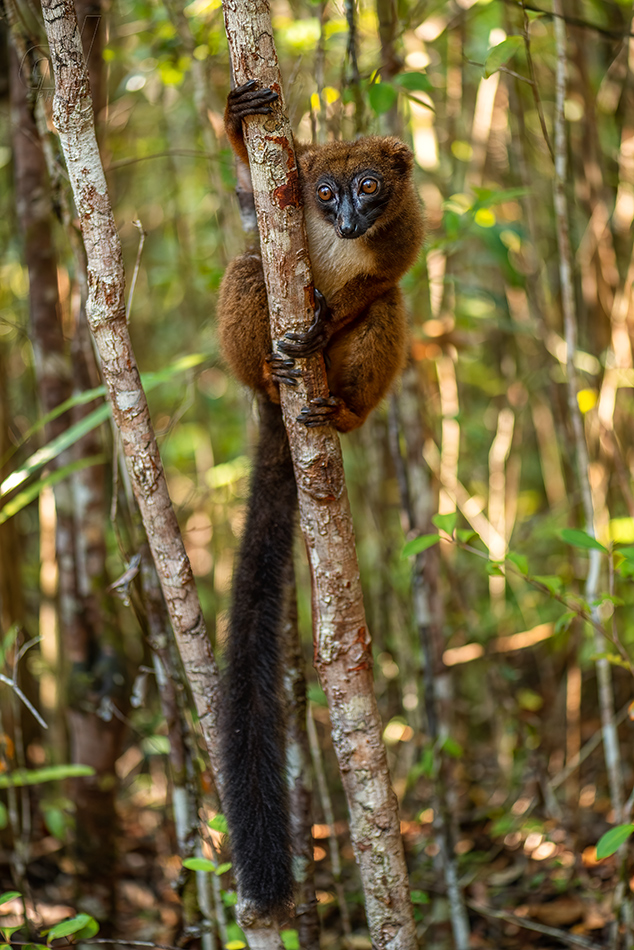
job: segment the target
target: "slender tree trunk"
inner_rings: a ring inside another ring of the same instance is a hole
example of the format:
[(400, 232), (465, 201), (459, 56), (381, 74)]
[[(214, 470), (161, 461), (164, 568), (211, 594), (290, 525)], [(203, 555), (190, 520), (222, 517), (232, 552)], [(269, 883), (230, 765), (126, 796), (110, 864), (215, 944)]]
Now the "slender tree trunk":
[(87, 316), (100, 357), (102, 373), (112, 406), (113, 418), (119, 430), (129, 476), (140, 509), (170, 617), (196, 705), (205, 741), (218, 780), (215, 724), (218, 676), (191, 570), (169, 494), (137, 366), (130, 343), (125, 310), (122, 254), (97, 144), (87, 74), (74, 7), (70, 0), (44, 0), (43, 13), (55, 76), (54, 117), (66, 161), (87, 255), (88, 285)]
[[(108, 920), (114, 907), (115, 835), (115, 762), (121, 752), (122, 724), (116, 717), (99, 715), (95, 706), (110, 698), (114, 685), (117, 634), (113, 627), (104, 636), (104, 617), (109, 617), (105, 597), (105, 541), (103, 536), (105, 483), (103, 466), (97, 464), (55, 486), (57, 521), (56, 555), (59, 568), (61, 637), (71, 676), (67, 717), (72, 761), (93, 766), (95, 777), (70, 779), (70, 795), (76, 806), (76, 855), (85, 881), (82, 890), (96, 916)], [(49, 413), (71, 395), (70, 360), (60, 321), (56, 260), (52, 228), (53, 217), (48, 176), (35, 120), (28, 99), (28, 74), (11, 47), (11, 92), (18, 215), (23, 235), (25, 258), (29, 275), (31, 331), (38, 387), (43, 413)], [(80, 458), (100, 454), (102, 444), (93, 432), (55, 461), (56, 468), (69, 462), (73, 454)], [(70, 412), (62, 414), (47, 425), (46, 434), (50, 440), (63, 432), (72, 420)], [(74, 363), (80, 386), (84, 381), (77, 357)], [(82, 407), (84, 414), (92, 407)]]
[[(338, 439), (330, 427), (309, 432), (295, 420), (307, 397), (326, 393), (325, 370), (320, 356), (305, 361), (305, 389), (281, 393), (284, 416), (292, 452), (299, 497), (300, 521), (308, 552), (313, 584), (313, 614), (316, 666), (330, 706), (334, 742), (350, 811), (352, 840), (363, 883), (368, 920), (375, 948), (415, 948), (416, 940), (396, 800), (390, 784), (380, 718), (373, 689), (371, 644), (364, 613), (352, 527)], [(253, 77), (280, 92), (282, 110), (262, 122), (258, 116), (248, 117), (244, 123), (259, 224), (273, 340), (278, 339), (285, 331), (310, 324), (314, 298), (290, 127), (283, 113), (283, 97), (268, 4), (262, 0), (225, 0), (224, 13), (234, 75), (238, 86)]]

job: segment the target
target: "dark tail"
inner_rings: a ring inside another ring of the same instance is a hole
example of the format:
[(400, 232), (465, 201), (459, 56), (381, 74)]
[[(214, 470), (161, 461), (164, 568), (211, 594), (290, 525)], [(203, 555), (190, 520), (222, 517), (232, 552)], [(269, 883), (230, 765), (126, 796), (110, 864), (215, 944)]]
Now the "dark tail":
[(282, 695), (282, 645), (280, 641), (285, 590), (291, 562), (297, 493), (287, 437), (279, 406), (262, 401), (260, 408), (260, 436), (251, 482), (247, 518), (234, 577), (222, 718), (222, 755), (224, 778), (224, 805), (229, 827), (233, 865), (242, 895), (259, 913), (277, 915), (291, 905), (293, 887), (285, 756), (284, 701)]

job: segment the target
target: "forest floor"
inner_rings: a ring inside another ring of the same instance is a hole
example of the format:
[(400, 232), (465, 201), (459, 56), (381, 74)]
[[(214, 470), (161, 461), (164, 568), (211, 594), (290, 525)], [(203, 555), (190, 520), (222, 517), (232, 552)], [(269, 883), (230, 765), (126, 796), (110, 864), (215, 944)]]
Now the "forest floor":
[[(483, 950), (508, 950), (580, 947), (589, 950), (616, 947), (613, 905), (618, 876), (616, 856), (597, 863), (593, 846), (588, 845), (580, 854), (574, 851), (574, 837), (555, 822), (540, 823), (541, 831), (509, 831), (502, 845), (495, 824), (488, 820), (463, 826), (455, 848), (460, 856), (461, 879), (467, 884), (466, 891), (472, 935), (471, 946)], [(116, 917), (107, 933), (132, 941), (146, 941), (161, 945), (199, 946), (198, 938), (182, 940), (182, 902), (177, 890), (182, 866), (176, 854), (172, 823), (165, 820), (166, 810), (148, 802), (144, 806), (131, 800), (119, 808), (120, 817)], [(442, 895), (441, 874), (434, 868), (437, 851), (431, 821), (403, 821), (404, 842), (414, 885), (416, 916), (423, 924), (426, 934), (423, 946), (449, 950), (453, 946), (447, 901)], [(32, 922), (41, 930), (77, 913), (79, 909), (90, 911), (77, 897), (75, 866), (57, 839), (47, 836), (32, 845), (26, 880), (35, 909)], [(319, 837), (315, 842), (316, 884), (323, 930), (322, 948), (370, 949), (351, 857), (343, 823), (337, 823), (344, 866), (344, 882), (352, 924), (352, 937), (344, 940), (330, 872), (327, 841)], [(20, 900), (15, 899), (0, 906), (0, 928), (22, 924)], [(2, 889), (14, 890), (9, 863), (10, 854), (2, 854)]]
[[(470, 920), (473, 950), (554, 950), (563, 946), (589, 950), (618, 950), (623, 944), (613, 905), (619, 890), (630, 899), (634, 878), (616, 855), (597, 862), (595, 843), (613, 821), (606, 792), (599, 791), (603, 766), (600, 748), (584, 765), (581, 786), (578, 775), (561, 788), (557, 800), (537, 774), (521, 793), (511, 797), (494, 788), (495, 757), (489, 752), (489, 765), (484, 764), (484, 753), (456, 769), (454, 813), (460, 816), (454, 847)], [(193, 880), (183, 889), (186, 880), (176, 846), (164, 760), (151, 755), (123, 780), (118, 802), (116, 912), (100, 935), (165, 946), (199, 947), (198, 936), (184, 936), (183, 907), (193, 902)], [(0, 888), (24, 892), (35, 931), (41, 931), (81, 911), (90, 913), (89, 883), (78, 871), (67, 847), (45, 831), (36, 794), (32, 795), (33, 837), (25, 851), (27, 870), (22, 885), (15, 881), (15, 853), (7, 846), (0, 854)], [(451, 950), (453, 944), (449, 910), (435, 836), (433, 808), (412, 807), (412, 800), (429, 801), (431, 792), (424, 779), (404, 797), (402, 829), (422, 947)], [(343, 868), (343, 887), (353, 932), (345, 939), (330, 864), (329, 826), (314, 825), (315, 884), (322, 927), (322, 950), (371, 950), (346, 821), (338, 820), (334, 826)], [(16, 898), (0, 905), (0, 930), (23, 924), (21, 901)], [(221, 877), (221, 888), (233, 887), (229, 873)], [(337, 814), (344, 814), (343, 802), (335, 802)], [(14, 940), (25, 939), (25, 930), (18, 931)]]

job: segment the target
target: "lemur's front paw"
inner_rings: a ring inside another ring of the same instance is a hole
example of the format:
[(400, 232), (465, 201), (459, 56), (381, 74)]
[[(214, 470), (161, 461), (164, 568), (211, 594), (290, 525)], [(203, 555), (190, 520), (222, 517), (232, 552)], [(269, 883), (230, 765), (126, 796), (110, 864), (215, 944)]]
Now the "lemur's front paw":
[(301, 423), (308, 427), (317, 427), (331, 424), (343, 404), (342, 400), (338, 397), (332, 396), (327, 397), (317, 397), (310, 400), (309, 404), (302, 409), (296, 421)]
[(277, 344), (281, 350), (291, 356), (302, 358), (307, 357), (323, 350), (329, 341), (332, 331), (329, 319), (330, 311), (322, 293), (315, 288), (315, 304), (313, 324), (304, 332), (288, 332)]
[(279, 94), (269, 87), (257, 88), (258, 84), (257, 80), (251, 80), (241, 86), (236, 88), (229, 93), (227, 100), (228, 108), (232, 116), (240, 119), (248, 115), (259, 114), (269, 114), (273, 112), (271, 104), (279, 98)]
[(298, 381), (302, 375), (301, 368), (296, 368), (294, 359), (274, 352), (265, 357), (271, 372), (271, 377), (275, 382), (297, 387)]

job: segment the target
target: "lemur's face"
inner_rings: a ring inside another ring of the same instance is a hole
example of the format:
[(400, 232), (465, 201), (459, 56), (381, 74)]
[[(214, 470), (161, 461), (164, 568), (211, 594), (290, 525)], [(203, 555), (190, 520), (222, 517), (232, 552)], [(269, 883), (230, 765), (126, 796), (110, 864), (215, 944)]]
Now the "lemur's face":
[(385, 215), (391, 218), (400, 212), (400, 204), (408, 190), (402, 186), (410, 180), (413, 156), (407, 146), (396, 139), (368, 137), (351, 142), (334, 142), (308, 149), (300, 158), (300, 170), (305, 203), (310, 203), (321, 216), (332, 225), (339, 238), (354, 239), (362, 236)]

